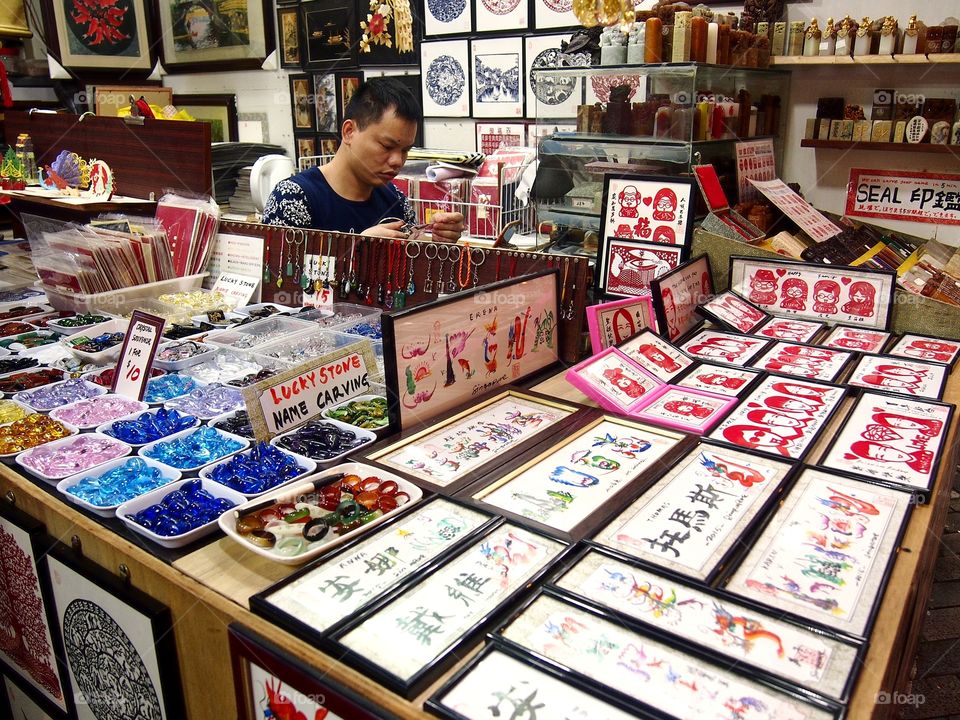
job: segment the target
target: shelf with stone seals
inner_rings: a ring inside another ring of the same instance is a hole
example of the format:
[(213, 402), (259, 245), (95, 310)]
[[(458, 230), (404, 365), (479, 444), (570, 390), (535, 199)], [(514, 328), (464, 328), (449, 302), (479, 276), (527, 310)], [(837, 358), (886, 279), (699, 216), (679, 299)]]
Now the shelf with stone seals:
[(846, 55), (836, 56), (772, 56), (770, 60), (771, 66), (831, 66), (854, 65), (875, 65), (879, 64), (890, 65), (943, 64), (953, 64), (960, 63), (960, 53), (932, 53), (928, 55), (917, 54), (873, 55), (851, 56)]
[(801, 147), (826, 149), (849, 150), (862, 150), (942, 154), (960, 154), (960, 146), (947, 144), (879, 142), (860, 142), (832, 140), (802, 139)]

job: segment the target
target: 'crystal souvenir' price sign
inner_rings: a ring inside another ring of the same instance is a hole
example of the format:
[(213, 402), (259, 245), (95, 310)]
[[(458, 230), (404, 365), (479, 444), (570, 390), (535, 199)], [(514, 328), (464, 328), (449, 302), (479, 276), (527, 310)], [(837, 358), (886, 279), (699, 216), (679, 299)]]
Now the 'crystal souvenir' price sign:
[(124, 339), (111, 388), (112, 392), (139, 400), (142, 399), (159, 343), (162, 341), (162, 333), (165, 319), (138, 311), (133, 311)]

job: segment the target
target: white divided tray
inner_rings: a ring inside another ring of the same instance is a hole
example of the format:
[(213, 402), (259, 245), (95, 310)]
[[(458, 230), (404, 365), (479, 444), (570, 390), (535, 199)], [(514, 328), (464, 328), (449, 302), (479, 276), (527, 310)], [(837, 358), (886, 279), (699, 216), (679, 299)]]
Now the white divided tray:
[[(236, 450), (226, 455), (217, 458), (202, 462), (193, 466), (182, 468), (175, 468), (185, 474), (187, 474), (197, 471), (206, 466), (214, 463), (246, 449), (250, 446), (250, 441), (246, 439), (220, 430), (215, 430), (220, 434), (229, 438), (240, 442), (241, 446)], [(197, 427), (179, 432), (162, 439), (147, 444), (140, 447), (137, 454), (142, 457), (150, 457), (149, 453), (154, 447), (160, 443), (170, 442), (181, 438), (198, 431)], [(159, 459), (158, 462), (164, 462)]]
[[(243, 493), (243, 491), (237, 490), (249, 499), (257, 498), (281, 487), (287, 486), (299, 481), (303, 478), (316, 472), (317, 468), (317, 463), (309, 458), (288, 451), (281, 448), (275, 448), (286, 455), (292, 457), (303, 470), (293, 478), (279, 485), (259, 493)], [(201, 478), (205, 478), (212, 479), (211, 475), (218, 466), (228, 463), (236, 457), (242, 455), (248, 455), (253, 451), (253, 444), (249, 449), (239, 452), (234, 455), (206, 466), (200, 470), (199, 474)]]
[(87, 477), (99, 477), (133, 459), (140, 460), (151, 468), (156, 468), (167, 482), (166, 484), (180, 480), (182, 475), (179, 471), (149, 458), (127, 456), (110, 461), (90, 470), (75, 474), (60, 481), (57, 485), (57, 490), (61, 492), (67, 500), (94, 513), (104, 517), (115, 517), (116, 509), (123, 503), (110, 505), (95, 505), (70, 492), (71, 488)]
[[(127, 457), (132, 451), (131, 446), (117, 439), (97, 433), (84, 433), (81, 437), (87, 439), (96, 439), (108, 441), (115, 446), (118, 454), (114, 457), (104, 461), (92, 463), (87, 467), (71, 471), (65, 474), (49, 475), (27, 464), (30, 458), (39, 448), (43, 448), (45, 452), (58, 449), (77, 441), (78, 437), (76, 435), (58, 440), (26, 450), (16, 456), (15, 461), (24, 471), (46, 482), (55, 483), (78, 472), (88, 472), (106, 463), (119, 457)], [(68, 427), (68, 422), (63, 424)]]

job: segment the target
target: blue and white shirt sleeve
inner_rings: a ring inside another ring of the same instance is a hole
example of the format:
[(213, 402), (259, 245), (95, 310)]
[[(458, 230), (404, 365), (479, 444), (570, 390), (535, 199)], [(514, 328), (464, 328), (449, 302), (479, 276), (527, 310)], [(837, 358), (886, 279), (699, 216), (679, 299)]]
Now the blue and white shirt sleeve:
[(304, 190), (300, 185), (286, 178), (278, 183), (266, 201), (262, 217), (263, 224), (308, 228), (313, 227), (313, 220)]
[(406, 222), (411, 225), (417, 225), (417, 220), (416, 213), (408, 197), (394, 185), (390, 183), (390, 186), (396, 193), (398, 197), (402, 202), (403, 210), (403, 216)]

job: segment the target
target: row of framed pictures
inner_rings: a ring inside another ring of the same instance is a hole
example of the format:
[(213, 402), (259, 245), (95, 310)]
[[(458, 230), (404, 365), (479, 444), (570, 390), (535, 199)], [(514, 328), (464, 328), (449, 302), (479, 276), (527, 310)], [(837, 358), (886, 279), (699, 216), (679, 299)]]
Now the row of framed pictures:
[(459, 35), (468, 36), (488, 32), (500, 33), (531, 29), (541, 30), (563, 28), (576, 29), (580, 24), (573, 12), (571, 0), (423, 0), (425, 27), (425, 37)]
[(4, 629), (0, 643), (0, 667), (5, 675), (8, 703), (30, 714), (12, 714), (8, 717), (90, 718), (116, 717), (183, 718), (184, 709), (170, 609), (46, 535), (43, 525), (5, 501), (0, 504), (0, 551), (5, 559), (0, 568), (0, 623)]

